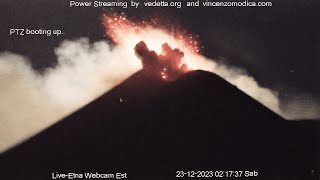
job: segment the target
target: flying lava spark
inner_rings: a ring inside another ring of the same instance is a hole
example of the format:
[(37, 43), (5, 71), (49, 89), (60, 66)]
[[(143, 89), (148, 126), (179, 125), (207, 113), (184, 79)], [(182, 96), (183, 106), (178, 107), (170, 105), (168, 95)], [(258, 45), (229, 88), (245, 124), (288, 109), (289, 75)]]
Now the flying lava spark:
[(185, 33), (184, 31), (175, 29), (173, 33), (169, 28), (158, 22), (157, 18), (146, 21), (135, 22), (128, 19), (124, 13), (119, 14), (119, 13), (107, 14), (103, 14), (102, 21), (106, 31), (106, 34), (114, 43), (123, 48), (125, 48), (128, 54), (137, 55), (142, 60), (143, 68), (157, 72), (162, 79), (170, 81), (176, 79), (179, 75), (196, 68), (187, 60), (191, 60), (200, 53), (199, 43), (196, 37), (190, 34)]

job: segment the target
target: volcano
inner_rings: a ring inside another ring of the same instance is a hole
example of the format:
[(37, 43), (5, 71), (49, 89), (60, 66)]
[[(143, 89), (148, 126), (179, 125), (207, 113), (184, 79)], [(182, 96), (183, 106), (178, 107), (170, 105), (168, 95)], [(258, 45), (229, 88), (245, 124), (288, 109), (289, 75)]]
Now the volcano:
[(283, 119), (216, 75), (205, 71), (192, 71), (181, 76), (177, 80), (169, 82), (165, 81), (156, 75), (152, 75), (149, 71), (141, 70), (119, 85), (93, 102), (27, 141), (1, 155), (0, 161), (1, 179), (52, 179), (52, 173), (66, 173), (70, 172), (79, 173), (91, 172), (108, 173), (124, 172), (128, 174), (129, 179), (176, 179), (176, 171), (184, 171), (191, 170), (195, 171), (206, 170), (213, 171), (231, 170), (254, 171), (260, 173), (255, 179), (268, 179), (272, 178), (289, 179), (315, 179), (318, 166), (317, 159), (318, 152), (316, 130), (320, 125), (313, 121), (290, 122)]

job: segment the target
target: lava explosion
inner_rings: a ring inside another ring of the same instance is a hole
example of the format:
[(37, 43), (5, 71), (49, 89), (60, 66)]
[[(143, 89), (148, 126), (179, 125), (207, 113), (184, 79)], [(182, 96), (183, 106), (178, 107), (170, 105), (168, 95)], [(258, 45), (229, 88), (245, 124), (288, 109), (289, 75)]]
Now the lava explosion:
[(144, 69), (151, 69), (156, 72), (158, 72), (160, 77), (166, 80), (174, 80), (177, 76), (190, 70), (197, 68), (187, 61), (190, 60), (200, 52), (199, 44), (195, 37), (187, 34), (181, 31), (170, 32), (157, 21), (157, 19), (153, 19), (149, 22), (144, 21), (140, 22), (134, 22), (128, 19), (124, 14), (113, 13), (112, 15), (104, 14), (103, 19), (103, 24), (106, 30), (106, 34), (110, 37), (113, 42), (124, 48), (133, 55), (136, 53), (142, 61)]
[(154, 51), (148, 49), (147, 45), (142, 41), (135, 46), (135, 48), (136, 54), (141, 58), (143, 66), (143, 69), (153, 72), (160, 72), (160, 77), (165, 80), (169, 81), (174, 80), (182, 74), (188, 72), (189, 70), (186, 64), (182, 64), (182, 58), (184, 57), (184, 53), (178, 49), (173, 49), (166, 43), (162, 45), (162, 53), (159, 55)]

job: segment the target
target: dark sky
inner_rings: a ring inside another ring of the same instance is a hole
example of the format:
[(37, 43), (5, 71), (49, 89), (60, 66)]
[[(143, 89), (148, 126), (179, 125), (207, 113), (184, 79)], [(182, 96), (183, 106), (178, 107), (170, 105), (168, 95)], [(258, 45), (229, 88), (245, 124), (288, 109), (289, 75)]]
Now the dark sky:
[[(124, 10), (130, 17), (147, 20), (155, 16), (172, 26), (183, 27), (191, 33), (199, 35), (200, 41), (204, 48), (202, 53), (207, 57), (224, 59), (224, 63), (242, 67), (262, 85), (280, 90), (281, 94), (291, 91), (305, 92), (319, 98), (320, 94), (320, 26), (319, 15), (320, 4), (315, 0), (288, 0), (280, 2), (273, 0), (273, 7), (263, 8), (223, 8), (219, 7), (203, 8), (141, 8), (137, 10), (133, 8), (117, 10)], [(35, 1), (19, 0), (1, 0), (0, 5), (0, 52), (9, 51), (25, 55), (31, 59), (34, 68), (39, 69), (55, 64), (54, 48), (65, 39), (75, 39), (83, 36), (88, 37), (93, 41), (104, 39), (100, 17), (103, 11), (99, 8), (69, 8), (69, 0), (39, 0)], [(9, 36), (9, 28), (60, 29), (67, 33), (61, 37), (29, 36)]]

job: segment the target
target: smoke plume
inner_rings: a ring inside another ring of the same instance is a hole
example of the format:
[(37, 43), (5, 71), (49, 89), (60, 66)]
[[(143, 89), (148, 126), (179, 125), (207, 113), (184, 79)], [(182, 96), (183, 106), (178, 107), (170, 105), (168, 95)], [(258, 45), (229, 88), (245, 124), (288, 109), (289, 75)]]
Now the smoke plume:
[[(280, 92), (276, 89), (272, 89), (265, 87), (261, 86), (256, 79), (247, 73), (246, 70), (230, 65), (223, 64), (221, 61), (212, 60), (202, 56), (196, 56), (189, 62), (186, 64), (190, 64), (197, 69), (207, 70), (216, 74), (235, 86), (239, 89), (279, 115), (288, 120), (303, 120), (320, 119), (320, 99), (315, 97), (311, 94), (301, 92), (297, 91), (290, 92), (290, 88), (288, 91), (286, 101), (282, 100), (279, 96)], [(196, 61), (198, 63), (193, 63)]]
[(112, 48), (106, 41), (102, 41), (90, 44), (88, 39), (83, 38), (76, 41), (64, 41), (55, 51), (58, 63), (55, 67), (49, 68), (41, 74), (31, 68), (30, 61), (25, 57), (7, 52), (0, 53), (0, 100), (0, 152), (31, 136), (88, 103), (121, 82), (141, 68), (140, 60), (134, 60), (132, 56), (128, 57), (128, 53), (120, 47)]

